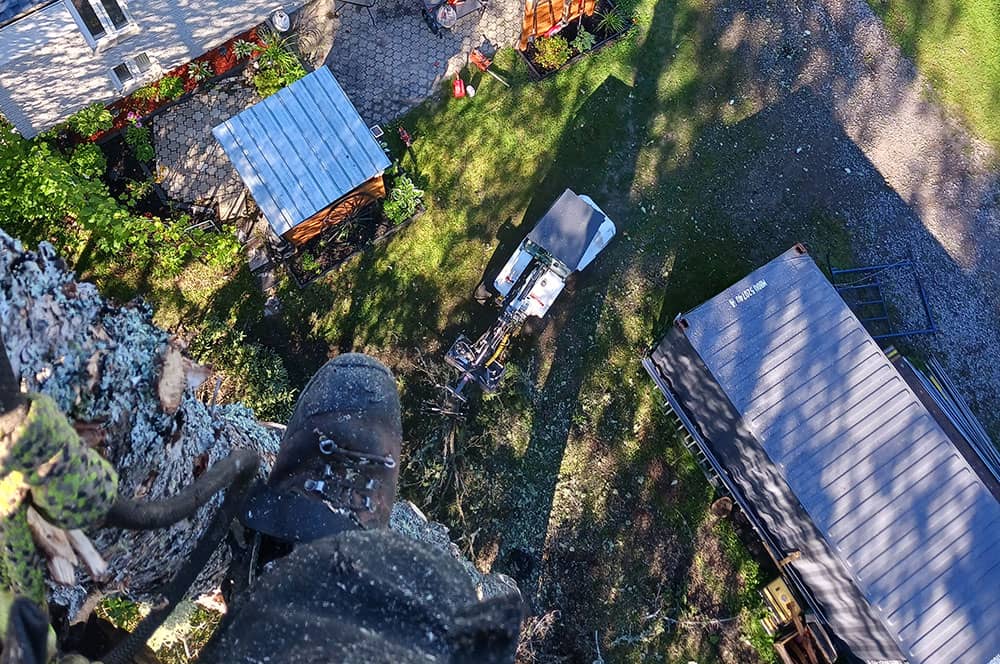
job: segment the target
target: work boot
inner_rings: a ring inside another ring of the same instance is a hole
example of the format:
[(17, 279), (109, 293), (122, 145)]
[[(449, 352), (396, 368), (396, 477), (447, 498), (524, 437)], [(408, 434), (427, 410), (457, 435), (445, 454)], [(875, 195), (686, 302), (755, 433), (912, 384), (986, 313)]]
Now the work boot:
[(278, 455), (266, 486), (249, 500), (242, 519), (245, 525), (257, 531), (286, 542), (310, 541), (345, 530), (386, 528), (396, 495), (401, 445), (401, 424), (399, 400), (393, 375), (384, 365), (369, 356), (351, 353), (342, 355), (326, 363), (314, 376), (301, 394), (283, 437)]

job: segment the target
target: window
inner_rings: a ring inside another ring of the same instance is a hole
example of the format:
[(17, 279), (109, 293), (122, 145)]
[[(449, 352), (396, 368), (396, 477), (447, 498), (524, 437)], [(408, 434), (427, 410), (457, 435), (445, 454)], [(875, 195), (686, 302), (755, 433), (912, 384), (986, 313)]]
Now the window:
[(112, 69), (111, 74), (115, 87), (121, 90), (132, 87), (148, 77), (144, 76), (153, 69), (153, 63), (146, 53), (140, 53), (134, 57), (126, 60)]
[(77, 18), (85, 37), (92, 46), (96, 46), (98, 42), (106, 38), (115, 36), (133, 24), (123, 0), (70, 0), (69, 5)]

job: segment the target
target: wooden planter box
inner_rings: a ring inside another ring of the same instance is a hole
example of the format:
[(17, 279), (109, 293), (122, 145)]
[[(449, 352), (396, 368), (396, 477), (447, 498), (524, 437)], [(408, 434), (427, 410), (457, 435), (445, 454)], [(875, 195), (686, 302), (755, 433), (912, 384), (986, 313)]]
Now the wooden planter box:
[[(557, 69), (544, 69), (533, 62), (534, 45), (530, 43), (527, 49), (518, 51), (528, 68), (530, 74), (534, 80), (541, 80), (555, 74), (587, 56), (600, 50), (618, 41), (634, 27), (635, 23), (630, 21), (624, 29), (618, 32), (604, 35), (589, 50), (578, 53)], [(597, 13), (604, 13), (616, 9), (616, 4), (609, 0), (605, 0), (599, 4), (598, 11), (592, 16), (583, 18), (583, 27), (596, 36), (595, 32), (588, 27), (595, 27), (598, 20)], [(571, 42), (577, 33), (577, 24), (576, 20), (568, 25), (558, 34), (567, 38)]]

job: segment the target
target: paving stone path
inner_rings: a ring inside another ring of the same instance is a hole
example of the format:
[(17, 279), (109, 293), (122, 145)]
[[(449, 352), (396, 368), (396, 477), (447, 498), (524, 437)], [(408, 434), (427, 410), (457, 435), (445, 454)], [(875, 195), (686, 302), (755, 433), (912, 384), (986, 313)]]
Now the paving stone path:
[(238, 198), (243, 185), (229, 160), (211, 132), (212, 128), (260, 100), (254, 89), (244, 83), (242, 76), (234, 76), (209, 89), (199, 91), (190, 98), (156, 116), (153, 122), (158, 175), (162, 178), (161, 185), (172, 199), (187, 203), (213, 204), (218, 202), (223, 209)]
[[(414, 107), (433, 93), (443, 81), (467, 64), (468, 53), (486, 37), (499, 46), (513, 46), (520, 32), (522, 3), (517, 0), (497, 0), (490, 2), (482, 15), (468, 16), (459, 21), (453, 30), (442, 30), (439, 36), (433, 33), (421, 15), (419, 0), (379, 0), (373, 10), (375, 21), (374, 27), (365, 9), (347, 5), (340, 6), (340, 17), (334, 16), (331, 0), (317, 0), (302, 10), (296, 18), (296, 27), (300, 35), (300, 49), (307, 52), (316, 64), (322, 63), (329, 67), (366, 122), (370, 124), (388, 122)], [(490, 80), (487, 85), (501, 85)]]

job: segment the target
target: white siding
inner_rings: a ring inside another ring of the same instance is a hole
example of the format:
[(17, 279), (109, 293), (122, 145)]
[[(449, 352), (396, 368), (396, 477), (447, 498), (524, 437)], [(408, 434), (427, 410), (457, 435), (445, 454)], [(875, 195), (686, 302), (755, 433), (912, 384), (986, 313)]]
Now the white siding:
[(57, 124), (85, 106), (96, 101), (108, 103), (121, 96), (112, 83), (108, 71), (127, 59), (145, 51), (164, 72), (189, 61), (238, 34), (262, 22), (279, 6), (290, 12), (302, 5), (303, 1), (249, 0), (131, 0), (127, 9), (140, 29), (138, 33), (121, 39), (112, 45), (102, 44), (98, 51), (88, 45), (78, 25), (64, 2), (58, 2), (0, 29), (0, 111), (25, 137), (31, 137)]

